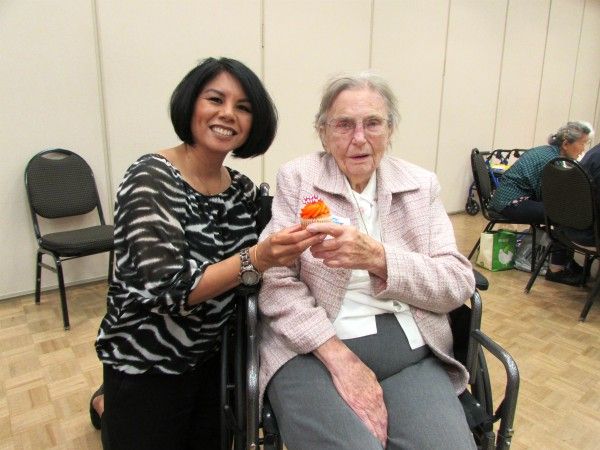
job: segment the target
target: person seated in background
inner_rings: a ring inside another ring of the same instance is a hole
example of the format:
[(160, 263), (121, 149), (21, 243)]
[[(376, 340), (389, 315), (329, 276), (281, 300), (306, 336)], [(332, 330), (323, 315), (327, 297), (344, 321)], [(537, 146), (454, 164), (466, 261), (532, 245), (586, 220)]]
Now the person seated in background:
[[(583, 157), (580, 162), (581, 164), (586, 170), (591, 177), (599, 194), (600, 194), (600, 144), (597, 144), (585, 153)], [(600, 196), (596, 198), (600, 201)]]
[(170, 105), (171, 119), (176, 133), (183, 142), (179, 145), (140, 157), (127, 171), (116, 195), (115, 220), (115, 273), (109, 284), (106, 315), (101, 323), (95, 347), (103, 366), (103, 396), (94, 403), (104, 408), (101, 416), (102, 442), (105, 449), (219, 449), (221, 429), (219, 407), (220, 366), (219, 361), (221, 329), (233, 314), (239, 284), (254, 285), (260, 281), (261, 272), (273, 266), (292, 264), (302, 252), (326, 237), (302, 229), (297, 225), (279, 230), (257, 244), (256, 218), (258, 190), (246, 176), (222, 164), (228, 154), (247, 159), (263, 154), (274, 140), (277, 122), (276, 109), (258, 77), (241, 62), (227, 58), (207, 58), (188, 73), (173, 92)]
[[(548, 145), (539, 146), (524, 152), (516, 162), (504, 173), (488, 207), (510, 220), (520, 223), (542, 224), (546, 221), (541, 193), (541, 177), (544, 166), (553, 159), (560, 156), (576, 159), (584, 152), (593, 131), (592, 126), (586, 122), (574, 121), (561, 126), (557, 131), (548, 138)], [(544, 278), (550, 281), (572, 285), (580, 285), (582, 278), (583, 268), (574, 261), (572, 253), (562, 248), (553, 251), (548, 269)]]
[(301, 255), (293, 266), (267, 269), (259, 296), (260, 319), (260, 393), (266, 391), (286, 447), (292, 450), (352, 450), (421, 448), (442, 449), (471, 449), (476, 447), (457, 396), (465, 389), (469, 373), (453, 356), (453, 341), (447, 313), (463, 304), (475, 290), (474, 275), (469, 261), (457, 250), (452, 225), (441, 201), (439, 184), (435, 174), (386, 153), (398, 121), (397, 102), (387, 82), (370, 73), (336, 77), (326, 85), (315, 124), (324, 149), (282, 165), (277, 176), (277, 187), (272, 206), (272, 219), (261, 238), (297, 224), (304, 199), (316, 196), (330, 208), (335, 223), (310, 223), (306, 229), (316, 235), (326, 233), (329, 237)]
[[(596, 200), (600, 203), (600, 143), (586, 152), (580, 162), (582, 167), (587, 171), (594, 183), (596, 190)], [(580, 244), (586, 246), (594, 247), (596, 243), (593, 229), (584, 230), (568, 229), (564, 231), (571, 239)]]

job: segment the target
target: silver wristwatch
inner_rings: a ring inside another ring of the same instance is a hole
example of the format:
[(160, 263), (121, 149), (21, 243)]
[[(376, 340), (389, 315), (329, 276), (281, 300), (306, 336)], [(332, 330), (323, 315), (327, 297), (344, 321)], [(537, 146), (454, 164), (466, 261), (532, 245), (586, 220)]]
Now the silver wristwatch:
[(241, 284), (248, 286), (253, 286), (257, 285), (260, 281), (262, 276), (260, 272), (254, 267), (251, 261), (249, 254), (249, 248), (243, 248), (240, 252), (241, 267), (239, 277)]

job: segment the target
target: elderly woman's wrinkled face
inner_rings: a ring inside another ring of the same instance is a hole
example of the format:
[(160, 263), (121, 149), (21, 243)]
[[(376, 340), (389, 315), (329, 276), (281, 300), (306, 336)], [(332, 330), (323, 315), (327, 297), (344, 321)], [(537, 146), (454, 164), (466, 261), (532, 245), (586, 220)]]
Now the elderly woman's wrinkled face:
[(379, 164), (389, 142), (391, 133), (388, 117), (388, 112), (385, 100), (380, 94), (367, 87), (342, 91), (337, 97), (330, 108), (327, 115), (327, 124), (321, 131), (321, 135), (325, 149), (332, 154), (338, 166), (348, 179), (353, 189), (358, 192), (362, 192), (374, 171), (378, 168)]

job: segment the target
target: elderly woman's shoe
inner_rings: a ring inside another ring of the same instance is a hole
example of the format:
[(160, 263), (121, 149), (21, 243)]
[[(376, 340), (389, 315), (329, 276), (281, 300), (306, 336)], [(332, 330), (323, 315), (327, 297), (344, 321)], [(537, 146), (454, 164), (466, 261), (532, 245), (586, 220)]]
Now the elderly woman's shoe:
[(103, 389), (103, 384), (95, 391), (90, 400), (89, 408), (90, 418), (92, 424), (97, 430), (101, 430), (101, 417), (94, 407), (93, 404), (94, 399), (104, 394)]
[(581, 286), (583, 278), (582, 273), (577, 274), (566, 268), (559, 271), (553, 272), (548, 269), (546, 272), (545, 277), (546, 280), (563, 284), (574, 286)]
[(582, 275), (584, 272), (584, 267), (578, 264), (574, 259), (570, 259), (567, 263), (566, 265), (566, 269), (572, 273), (578, 275)]

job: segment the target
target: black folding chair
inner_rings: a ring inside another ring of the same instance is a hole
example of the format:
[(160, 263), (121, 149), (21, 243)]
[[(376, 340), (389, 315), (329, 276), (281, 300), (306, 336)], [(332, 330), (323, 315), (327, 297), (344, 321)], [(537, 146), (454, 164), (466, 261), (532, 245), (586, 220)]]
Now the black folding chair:
[[(536, 242), (536, 230), (540, 227), (540, 223), (516, 222), (505, 217), (501, 214), (488, 208), (489, 203), (495, 190), (495, 185), (493, 185), (490, 176), (489, 167), (481, 152), (476, 148), (471, 151), (471, 166), (477, 193), (479, 198), (480, 208), (484, 217), (489, 221), (482, 232), (489, 232), (498, 224), (523, 224), (530, 225), (532, 232), (532, 242)], [(469, 261), (474, 256), (480, 245), (480, 238), (479, 236), (468, 257)], [(531, 272), (533, 272), (536, 260), (535, 247), (533, 245), (532, 252)]]
[[(64, 330), (70, 328), (63, 274), (62, 263), (67, 260), (110, 251), (108, 277), (112, 276), (114, 242), (113, 233), (113, 226), (105, 223), (101, 205), (93, 173), (88, 164), (78, 155), (72, 151), (61, 149), (41, 151), (30, 160), (25, 170), (25, 183), (37, 245), (35, 303), (40, 304), (41, 276), (42, 267), (57, 273), (61, 302)], [(99, 224), (94, 226), (44, 234), (40, 229), (37, 216), (49, 219), (56, 219), (86, 214), (94, 210), (98, 210)], [(43, 263), (42, 257), (45, 253), (54, 259), (54, 267)]]
[[(553, 247), (557, 245), (567, 248), (584, 255), (585, 259), (583, 285), (589, 275), (592, 262), (600, 256), (600, 211), (597, 200), (596, 187), (592, 179), (583, 167), (576, 161), (569, 158), (560, 157), (552, 160), (544, 167), (542, 175), (542, 195), (545, 214), (546, 228), (552, 244), (548, 246), (540, 259), (527, 284), (526, 292), (530, 291), (541, 269), (544, 262), (548, 257)], [(584, 322), (593, 303), (600, 293), (600, 277), (594, 283), (587, 300), (580, 314), (579, 320)], [(573, 237), (589, 229), (590, 242), (575, 241)]]

